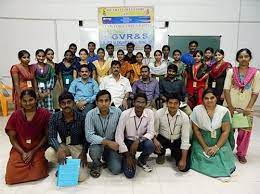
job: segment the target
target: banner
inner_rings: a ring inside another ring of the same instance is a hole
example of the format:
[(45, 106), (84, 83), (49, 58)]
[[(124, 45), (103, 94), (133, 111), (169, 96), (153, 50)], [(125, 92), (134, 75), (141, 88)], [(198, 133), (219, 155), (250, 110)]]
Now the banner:
[(154, 44), (154, 11), (153, 7), (102, 7), (98, 9), (99, 31), (99, 37), (100, 45), (103, 49), (107, 44), (112, 43), (115, 47), (115, 49), (126, 49), (126, 43), (130, 42), (134, 43), (136, 47), (134, 48), (137, 50), (143, 50), (144, 44), (150, 44), (153, 48)]

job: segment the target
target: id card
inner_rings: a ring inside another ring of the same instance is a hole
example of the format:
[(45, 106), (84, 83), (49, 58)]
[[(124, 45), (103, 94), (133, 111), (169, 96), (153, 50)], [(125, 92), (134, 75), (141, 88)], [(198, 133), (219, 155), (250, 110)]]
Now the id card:
[(40, 73), (43, 74), (43, 69), (40, 69)]
[(30, 88), (32, 87), (32, 82), (31, 81), (27, 81), (27, 87)]
[(197, 87), (197, 82), (194, 81), (193, 83), (193, 87)]
[(216, 88), (216, 81), (215, 81), (213, 82), (212, 83), (212, 88)]
[(170, 135), (171, 143), (175, 142), (174, 141), (174, 135), (172, 134)]
[(44, 88), (45, 87), (44, 83), (40, 82), (39, 85), (40, 88)]
[(70, 81), (68, 80), (70, 79), (66, 79), (65, 81), (65, 85), (66, 83), (68, 85)]
[(217, 135), (216, 130), (212, 131), (211, 132), (211, 138), (214, 138), (215, 139)]
[(26, 142), (26, 144), (31, 144), (31, 139), (27, 139)]
[(159, 81), (159, 77), (156, 77), (156, 80)]
[(66, 145), (72, 144), (71, 143), (71, 136), (67, 136), (66, 139)]

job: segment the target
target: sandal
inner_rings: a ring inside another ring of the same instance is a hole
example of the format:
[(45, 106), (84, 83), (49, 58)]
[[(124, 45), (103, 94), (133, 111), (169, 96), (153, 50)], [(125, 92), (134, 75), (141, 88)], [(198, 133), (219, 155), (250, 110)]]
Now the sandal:
[(94, 167), (90, 169), (90, 175), (94, 178), (98, 178), (101, 174), (101, 167)]
[(247, 161), (245, 157), (243, 156), (237, 156), (238, 160), (241, 164), (243, 164), (247, 163)]

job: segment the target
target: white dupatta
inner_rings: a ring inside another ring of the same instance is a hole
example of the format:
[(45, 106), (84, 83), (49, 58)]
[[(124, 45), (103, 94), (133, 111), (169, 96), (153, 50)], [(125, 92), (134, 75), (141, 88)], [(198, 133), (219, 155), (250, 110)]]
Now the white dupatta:
[(190, 117), (194, 124), (198, 126), (200, 129), (212, 132), (222, 126), (222, 120), (225, 115), (228, 111), (229, 114), (229, 110), (225, 107), (218, 105), (216, 105), (215, 111), (212, 119), (211, 120), (204, 105), (199, 105), (194, 108), (192, 113)]

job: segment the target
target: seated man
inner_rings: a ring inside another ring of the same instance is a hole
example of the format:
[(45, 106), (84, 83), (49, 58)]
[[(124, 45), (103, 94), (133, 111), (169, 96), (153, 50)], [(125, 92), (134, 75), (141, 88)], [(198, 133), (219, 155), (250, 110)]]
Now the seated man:
[(116, 141), (119, 145), (119, 153), (123, 153), (123, 169), (124, 173), (127, 178), (133, 178), (135, 174), (136, 170), (136, 163), (135, 156), (137, 151), (142, 151), (137, 161), (137, 165), (143, 168), (143, 170), (147, 172), (151, 172), (152, 168), (147, 164), (147, 160), (150, 154), (154, 153), (155, 146), (152, 140), (154, 136), (154, 114), (152, 110), (145, 108), (147, 104), (147, 96), (143, 93), (137, 93), (134, 98), (134, 107), (124, 111), (121, 115), (117, 128), (115, 138)]
[(141, 77), (143, 77), (139, 80), (135, 81), (132, 87), (132, 91), (133, 95), (137, 95), (135, 94), (141, 92), (146, 94), (148, 100), (147, 107), (148, 108), (156, 108), (156, 104), (155, 102), (156, 100), (159, 96), (159, 82), (155, 79), (150, 77), (150, 68), (147, 66), (142, 66), (141, 69)]
[(176, 165), (180, 171), (185, 172), (190, 169), (190, 160), (189, 162), (190, 154), (189, 150), (190, 146), (189, 140), (190, 142), (190, 137), (191, 127), (190, 123), (189, 118), (184, 112), (179, 109), (180, 99), (179, 95), (177, 93), (168, 95), (166, 102), (167, 102), (167, 107), (159, 109), (155, 114), (155, 126), (156, 136), (153, 140), (156, 147), (155, 152), (159, 155), (155, 162), (158, 164), (163, 164), (165, 161), (165, 153), (167, 148), (170, 148), (171, 154), (176, 160)]
[(86, 115), (88, 111), (89, 111), (95, 107), (94, 103), (96, 96), (97, 92), (98, 94), (99, 88), (97, 82), (92, 78), (90, 76), (91, 72), (89, 70), (87, 65), (81, 65), (80, 70), (80, 77), (75, 80), (73, 80), (70, 86), (69, 91), (71, 93), (72, 93), (75, 99), (76, 105), (78, 110), (82, 112), (84, 116)]
[(111, 65), (112, 73), (111, 75), (106, 76), (103, 80), (100, 85), (100, 90), (106, 90), (111, 94), (112, 98), (112, 104), (113, 104), (117, 107), (118, 107), (122, 110), (124, 110), (128, 108), (128, 101), (129, 93), (133, 91), (132, 90), (129, 80), (121, 75), (120, 72), (121, 65), (119, 61), (112, 61)]
[(181, 102), (181, 109), (188, 115), (190, 115), (192, 111), (191, 110), (189, 106), (187, 105), (187, 101), (188, 99), (185, 87), (185, 83), (183, 79), (178, 78), (177, 74), (178, 68), (176, 65), (172, 64), (167, 67), (167, 76), (159, 81), (160, 97), (163, 103), (166, 102), (166, 96), (172, 93), (176, 93), (180, 94)]
[(107, 163), (108, 168), (113, 174), (117, 174), (121, 173), (121, 169), (122, 159), (121, 155), (117, 153), (119, 147), (118, 143), (114, 142), (116, 128), (121, 114), (121, 110), (115, 107), (110, 106), (111, 100), (111, 96), (109, 92), (105, 90), (102, 90), (97, 93), (96, 100), (97, 107), (88, 112), (86, 118), (85, 125), (85, 129), (86, 137), (87, 141), (91, 143), (89, 155), (93, 161), (93, 164), (91, 168), (90, 175), (95, 178), (97, 178), (101, 175), (101, 171), (102, 167), (101, 158)]
[[(72, 156), (72, 158), (77, 158), (81, 159), (81, 163), (79, 179), (80, 182), (86, 180), (87, 176), (87, 153), (89, 144), (86, 142), (85, 135), (84, 127), (85, 127), (84, 121), (85, 117), (80, 113), (73, 109), (74, 105), (74, 98), (72, 94), (68, 92), (63, 92), (59, 97), (59, 104), (62, 110), (53, 114), (50, 120), (49, 125), (48, 141), (50, 146), (45, 153), (45, 158), (50, 162), (58, 163), (60, 164), (64, 164), (67, 156)], [(59, 143), (58, 138), (58, 134), (61, 140), (61, 143)]]

